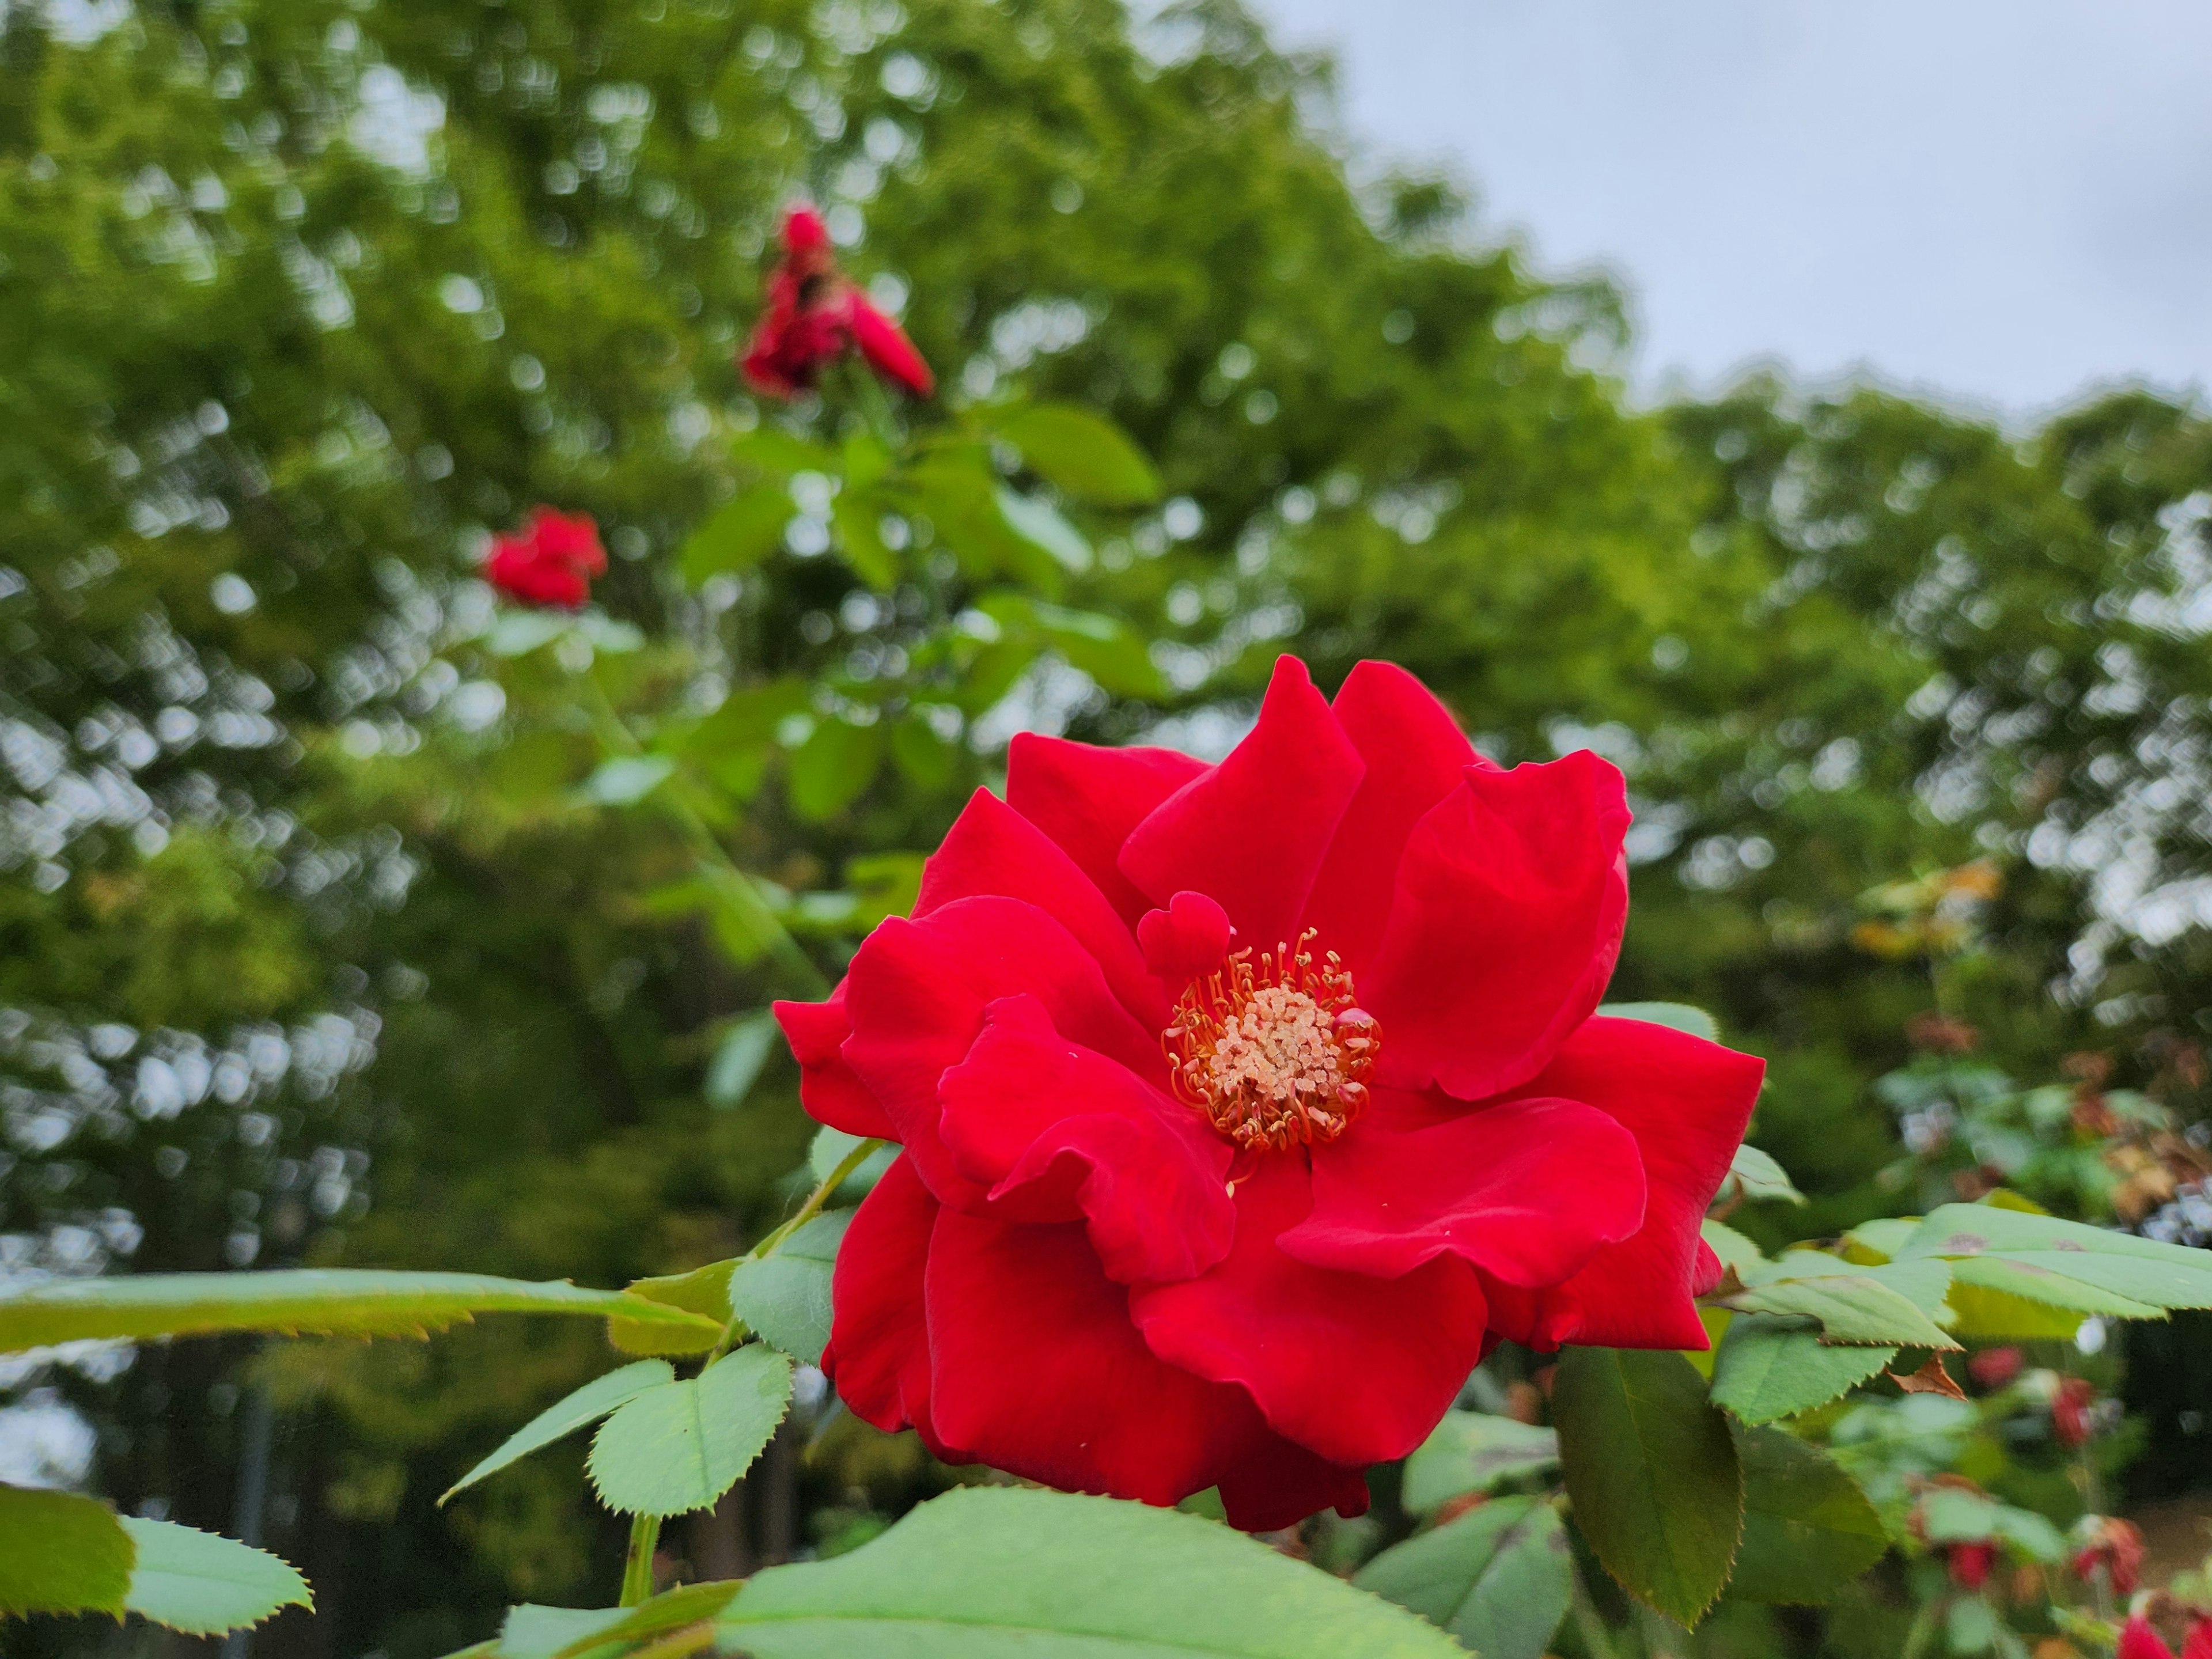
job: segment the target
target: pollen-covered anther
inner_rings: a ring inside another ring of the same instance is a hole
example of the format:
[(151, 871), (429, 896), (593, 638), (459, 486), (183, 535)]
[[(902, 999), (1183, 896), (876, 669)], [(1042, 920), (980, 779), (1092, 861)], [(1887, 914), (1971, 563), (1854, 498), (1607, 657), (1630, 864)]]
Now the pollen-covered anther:
[(1297, 943), (1257, 955), (1243, 949), (1187, 988), (1163, 1036), (1176, 1096), (1206, 1115), (1219, 1133), (1241, 1148), (1277, 1150), (1334, 1140), (1356, 1118), (1368, 1100), (1367, 1079), (1380, 1050), (1380, 1031), (1374, 1017), (1355, 1006), (1351, 975), (1334, 951), (1316, 958), (1309, 948), (1315, 936), (1310, 929)]

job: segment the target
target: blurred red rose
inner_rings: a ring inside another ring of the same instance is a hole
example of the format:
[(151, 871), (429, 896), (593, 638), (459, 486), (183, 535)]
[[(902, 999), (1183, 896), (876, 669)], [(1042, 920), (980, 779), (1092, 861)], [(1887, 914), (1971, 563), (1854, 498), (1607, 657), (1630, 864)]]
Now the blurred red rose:
[(823, 222), (811, 209), (799, 206), (787, 215), (782, 233), (786, 257), (769, 276), (767, 307), (740, 362), (743, 373), (757, 391), (787, 399), (813, 386), (821, 369), (848, 349), (856, 349), (876, 374), (918, 398), (930, 395), (934, 381), (927, 365), (901, 328), (838, 270)]
[(1996, 1547), (1993, 1541), (1978, 1540), (1953, 1544), (1948, 1549), (1946, 1564), (1950, 1577), (1960, 1588), (1971, 1591), (1978, 1591), (1987, 1581), (1996, 1559)]
[(2095, 1399), (2094, 1388), (2087, 1379), (2070, 1377), (2063, 1379), (2051, 1408), (2053, 1432), (2059, 1442), (2072, 1449), (2086, 1443), (2094, 1431), (2094, 1408)]
[(1967, 1362), (1967, 1368), (1972, 1379), (1983, 1389), (1994, 1391), (2005, 1386), (2018, 1376), (2023, 1366), (2023, 1356), (2021, 1348), (2008, 1346), (1983, 1350), (1973, 1354)]
[[(2146, 1619), (2139, 1615), (2129, 1618), (2123, 1627), (2117, 1647), (2116, 1659), (2176, 1659), (2173, 1651)], [(2194, 1620), (2189, 1627), (2180, 1659), (2212, 1659), (2212, 1618)]]
[(2072, 1566), (2076, 1576), (2087, 1580), (2101, 1568), (2114, 1595), (2123, 1598), (2131, 1595), (2139, 1586), (2142, 1565), (2146, 1553), (2142, 1537), (2135, 1525), (2118, 1518), (2105, 1518), (2098, 1522), (2083, 1547), (2074, 1556)]
[(854, 1218), (836, 1265), (829, 1370), (850, 1408), (884, 1429), (913, 1425), (933, 1450), (1057, 1486), (1168, 1504), (1217, 1484), (1231, 1521), (1255, 1531), (1366, 1504), (1363, 1466), (1405, 1455), (1425, 1437), (1493, 1340), (1704, 1349), (1694, 1296), (1721, 1276), (1698, 1225), (1741, 1138), (1763, 1063), (1661, 1024), (1592, 1015), (1617, 956), (1626, 912), (1624, 781), (1592, 753), (1503, 771), (1476, 755), (1442, 705), (1399, 668), (1361, 663), (1331, 705), (1285, 657), (1250, 735), (1218, 766), (1156, 748), (1103, 749), (1029, 734), (1013, 739), (1005, 800), (979, 792), (927, 866), (914, 915), (878, 927), (827, 1003), (777, 1005), (817, 1120), (905, 1147)]
[(531, 605), (570, 608), (580, 606), (589, 596), (589, 579), (605, 573), (608, 563), (592, 518), (585, 514), (564, 514), (543, 505), (534, 510), (528, 527), (521, 532), (497, 536), (483, 571), (488, 580), (507, 596)]

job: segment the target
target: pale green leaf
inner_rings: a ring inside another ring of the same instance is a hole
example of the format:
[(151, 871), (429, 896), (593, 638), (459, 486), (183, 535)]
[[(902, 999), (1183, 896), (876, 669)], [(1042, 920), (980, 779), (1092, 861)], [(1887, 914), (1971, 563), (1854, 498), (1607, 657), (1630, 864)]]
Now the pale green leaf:
[(751, 1330), (793, 1357), (807, 1364), (818, 1364), (829, 1338), (831, 1316), (830, 1282), (838, 1249), (853, 1212), (842, 1210), (817, 1215), (796, 1231), (770, 1256), (738, 1262), (730, 1279), (729, 1296), (732, 1309)]
[(644, 1390), (674, 1379), (673, 1369), (663, 1359), (646, 1359), (620, 1368), (587, 1382), (541, 1412), (462, 1477), (437, 1500), (441, 1506), (459, 1492), (526, 1455), (603, 1417)]
[(137, 1553), (131, 1536), (106, 1506), (88, 1498), (64, 1492), (0, 1486), (0, 1614), (102, 1613), (121, 1617)]
[(148, 1338), (238, 1331), (352, 1335), (416, 1335), (470, 1320), (477, 1313), (511, 1311), (615, 1317), (681, 1327), (704, 1323), (697, 1315), (616, 1291), (580, 1288), (563, 1281), (534, 1283), (464, 1273), (332, 1269), (243, 1273), (147, 1274), (41, 1281), (0, 1291), (0, 1352), (82, 1340)]
[(763, 1659), (1464, 1659), (1450, 1638), (1409, 1613), (1210, 1521), (1129, 1502), (1011, 1487), (957, 1489), (917, 1508), (882, 1535), (850, 1553), (823, 1561), (769, 1569), (750, 1580), (722, 1620), (723, 1649)]
[(1832, 1346), (1821, 1342), (1818, 1327), (1809, 1321), (1747, 1314), (1734, 1321), (1717, 1354), (1711, 1398), (1746, 1425), (1760, 1425), (1790, 1417), (1826, 1403), (1879, 1373), (1897, 1357), (1897, 1347)]
[(1742, 1541), (1728, 1588), (1735, 1599), (1788, 1604), (1826, 1604), (1880, 1560), (1888, 1546), (1881, 1516), (1850, 1475), (1815, 1449), (1779, 1429), (1741, 1429), (1736, 1441), (1744, 1477), (1745, 1524)]
[(781, 483), (763, 483), (742, 493), (708, 518), (686, 542), (678, 558), (685, 580), (696, 586), (718, 573), (740, 571), (752, 568), (778, 550), (782, 544), (785, 528), (796, 512), (793, 501)]
[(1816, 1253), (1797, 1252), (1763, 1268), (1758, 1280), (1741, 1293), (1722, 1298), (1723, 1304), (1741, 1312), (1803, 1316), (1819, 1321), (1826, 1342), (1951, 1350), (1961, 1346), (1936, 1323), (1931, 1311), (1940, 1310), (1949, 1277), (1948, 1268), (1931, 1272), (1932, 1263), (1899, 1263), (1883, 1267), (1858, 1267)]
[(618, 756), (603, 762), (579, 788), (579, 794), (585, 799), (602, 805), (623, 806), (636, 805), (659, 787), (674, 771), (675, 761), (665, 755)]
[(1707, 1401), (1705, 1382), (1679, 1352), (1569, 1346), (1561, 1351), (1553, 1392), (1553, 1412), (1576, 1524), (1608, 1571), (1631, 1593), (1685, 1626), (1695, 1623), (1720, 1594), (1735, 1554), (1743, 1519), (1741, 1476), (1728, 1419)]
[(1009, 527), (1017, 534), (1045, 551), (1066, 569), (1078, 574), (1090, 568), (1093, 555), (1087, 540), (1049, 503), (1037, 497), (1025, 496), (1002, 486), (995, 492), (999, 511)]
[(1657, 1001), (1604, 1004), (1594, 1011), (1600, 1016), (1638, 1020), (1664, 1025), (1711, 1041), (1718, 1040), (1718, 1024), (1709, 1012), (1689, 1005)]
[(658, 1595), (634, 1607), (599, 1609), (572, 1609), (526, 1604), (509, 1608), (495, 1646), (501, 1659), (565, 1659), (603, 1648), (612, 1650), (710, 1619), (722, 1611), (741, 1587), (734, 1582), (712, 1582), (685, 1585)]
[(276, 1556), (240, 1542), (173, 1522), (125, 1516), (119, 1522), (136, 1546), (136, 1559), (125, 1601), (125, 1608), (170, 1628), (196, 1636), (214, 1636), (256, 1625), (285, 1606), (313, 1607), (312, 1591), (299, 1572)]
[(1559, 1440), (1553, 1430), (1525, 1425), (1510, 1418), (1468, 1411), (1449, 1412), (1423, 1444), (1407, 1460), (1401, 1502), (1410, 1512), (1425, 1513), (1463, 1493), (1490, 1490), (1504, 1480), (1525, 1477), (1553, 1468), (1559, 1460)]
[(802, 817), (816, 823), (830, 817), (856, 799), (872, 781), (885, 750), (885, 734), (882, 721), (862, 726), (836, 717), (821, 720), (804, 743), (790, 757), (787, 767), (792, 805)]
[(1753, 1200), (1774, 1200), (1801, 1206), (1808, 1202), (1778, 1162), (1764, 1152), (1747, 1143), (1740, 1145), (1733, 1157), (1730, 1175), (1746, 1197)]
[(780, 1030), (772, 1011), (762, 1009), (733, 1020), (724, 1035), (708, 1068), (703, 1091), (709, 1103), (720, 1109), (732, 1109), (744, 1101), (780, 1042)]
[[(2158, 1309), (2212, 1307), (2212, 1256), (2209, 1253), (1992, 1204), (1943, 1206), (1926, 1218), (1899, 1250), (1899, 1260), (1922, 1258), (2000, 1260), (2015, 1271), (1996, 1287), (2061, 1306), (2079, 1306), (2057, 1300), (2062, 1281)], [(2031, 1282), (2040, 1286), (2039, 1293), (2026, 1288)]]
[(1157, 499), (1161, 483), (1150, 461), (1120, 428), (1091, 410), (1074, 404), (1047, 403), (1020, 409), (995, 422), (1000, 436), (1016, 446), (1030, 469), (1072, 496), (1107, 506), (1139, 507)]
[(731, 1318), (727, 1291), (729, 1276), (736, 1262), (726, 1259), (683, 1273), (638, 1279), (625, 1288), (628, 1294), (702, 1315), (705, 1324), (676, 1327), (617, 1320), (610, 1322), (608, 1334), (611, 1343), (623, 1352), (643, 1356), (669, 1356), (702, 1354), (719, 1345), (722, 1333)]
[(669, 1516), (709, 1507), (744, 1474), (767, 1443), (788, 1408), (792, 1385), (792, 1361), (785, 1355), (754, 1344), (726, 1355), (696, 1377), (664, 1383), (629, 1400), (610, 1417), (596, 1435), (586, 1468), (596, 1489), (607, 1506), (621, 1513)]
[(1572, 1589), (1572, 1563), (1567, 1538), (1554, 1505), (1542, 1499), (1515, 1496), (1486, 1504), (1436, 1529), (1384, 1552), (1358, 1571), (1354, 1584), (1406, 1607), (1451, 1632), (1482, 1659), (1540, 1659), (1568, 1607)]
[(1701, 1223), (1701, 1236), (1725, 1267), (1736, 1268), (1740, 1277), (1755, 1273), (1766, 1262), (1764, 1255), (1753, 1241), (1724, 1223), (1708, 1218)]
[(496, 655), (520, 658), (568, 632), (574, 622), (569, 614), (546, 610), (509, 608), (501, 611), (485, 639), (488, 648)]

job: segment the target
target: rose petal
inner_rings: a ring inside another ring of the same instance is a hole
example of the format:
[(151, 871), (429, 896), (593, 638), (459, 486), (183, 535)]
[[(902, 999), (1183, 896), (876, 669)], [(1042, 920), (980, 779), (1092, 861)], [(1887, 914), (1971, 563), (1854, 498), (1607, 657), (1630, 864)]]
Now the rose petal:
[(1601, 1249), (1572, 1278), (1530, 1298), (1517, 1316), (1511, 1298), (1493, 1297), (1493, 1323), (1516, 1339), (1548, 1349), (1570, 1341), (1588, 1346), (1703, 1349), (1709, 1344), (1692, 1297), (1712, 1282), (1717, 1264), (1701, 1243), (1700, 1224), (1739, 1146), (1763, 1079), (1764, 1061), (1684, 1032), (1645, 1022), (1601, 1017), (1588, 1020), (1528, 1088), (1572, 1097), (1612, 1117), (1635, 1137), (1646, 1176), (1647, 1195), (1643, 1224), (1632, 1237)]
[(1380, 1082), (1412, 1090), (1435, 1084), (1458, 1099), (1480, 1100), (1532, 1078), (1601, 997), (1620, 947), (1628, 899), (1621, 841), (1629, 820), (1621, 774), (1598, 757), (1583, 750), (1554, 763), (1499, 771), (1469, 767), (1455, 791), (1422, 818), (1406, 845), (1389, 921), (1357, 989), (1360, 1001), (1381, 1023)]
[(1015, 735), (1008, 750), (1006, 800), (1017, 811), (1042, 830), (1097, 886), (1131, 927), (1154, 905), (1118, 869), (1117, 856), (1128, 833), (1164, 799), (1208, 769), (1203, 762), (1176, 751), (1147, 747), (1103, 748), (1031, 733)]
[(921, 918), (962, 897), (995, 895), (1027, 901), (1054, 917), (1098, 963), (1108, 983), (1135, 1018), (1155, 1030), (1165, 1025), (1171, 1006), (1152, 975), (1131, 933), (1096, 885), (1042, 830), (987, 791), (978, 789), (925, 867), (913, 916)]
[(832, 1331), (821, 1365), (849, 1408), (862, 1419), (887, 1432), (929, 1422), (929, 1351), (923, 1311), (924, 1265), (939, 1206), (918, 1177), (911, 1157), (901, 1156), (886, 1170), (853, 1215), (831, 1274)]
[(995, 1468), (1066, 1490), (1108, 1493), (1164, 1506), (1216, 1483), (1228, 1447), (1240, 1443), (1251, 1421), (1251, 1404), (1239, 1390), (1203, 1381), (1155, 1358), (1128, 1319), (1127, 1291), (1106, 1278), (1079, 1225), (1033, 1226), (1006, 1223), (945, 1209), (939, 1212), (929, 1252), (925, 1291), (932, 1355), (931, 1412), (937, 1429), (947, 1440)]
[(1129, 1312), (1152, 1352), (1170, 1364), (1213, 1381), (1243, 1384), (1274, 1431), (1336, 1465), (1364, 1464), (1404, 1456), (1422, 1441), (1449, 1407), (1480, 1356), (1486, 1329), (1485, 1303), (1475, 1272), (1448, 1256), (1389, 1279), (1316, 1268), (1282, 1252), (1277, 1237), (1304, 1219), (1312, 1204), (1312, 1177), (1301, 1158), (1264, 1156), (1237, 1190), (1235, 1243), (1226, 1259), (1194, 1279), (1133, 1290)]
[(1336, 1143), (1315, 1149), (1312, 1213), (1281, 1236), (1282, 1250), (1315, 1265), (1389, 1278), (1442, 1255), (1455, 1255), (1510, 1285), (1556, 1285), (1589, 1261), (1601, 1245), (1632, 1236), (1644, 1217), (1645, 1182), (1636, 1139), (1607, 1114), (1576, 1101), (1550, 1097), (1522, 1099), (1468, 1110), (1423, 1127), (1395, 1133), (1381, 1121), (1364, 1121)]
[(1230, 1248), (1237, 1212), (1224, 1188), (1231, 1150), (1195, 1113), (1115, 1062), (1059, 1035), (1038, 1000), (1024, 994), (991, 1003), (983, 1030), (964, 1061), (943, 1074), (939, 1133), (963, 1173), (988, 1188), (994, 1212), (1034, 1222), (1087, 1219), (1089, 1237), (1109, 1277), (1120, 1282), (1188, 1278), (1221, 1260)]
[(916, 920), (888, 919), (864, 940), (848, 970), (847, 998), (853, 1029), (842, 1050), (847, 1063), (879, 1103), (931, 1190), (942, 1202), (980, 1208), (986, 1200), (983, 1187), (962, 1173), (939, 1139), (939, 1079), (965, 1058), (982, 1025), (985, 1008), (1001, 997), (1032, 994), (1043, 1004), (1056, 1030), (1117, 1062), (1165, 1081), (1165, 1062), (1154, 1033), (1138, 1024), (1108, 988), (1096, 961), (1059, 922), (1035, 905), (1001, 896), (984, 896), (956, 901)]
[(1494, 769), (1473, 747), (1443, 706), (1406, 670), (1371, 659), (1356, 664), (1331, 706), (1346, 736), (1366, 764), (1366, 772), (1338, 827), (1306, 906), (1304, 923), (1356, 973), (1369, 961), (1389, 920), (1401, 854), (1420, 818), (1455, 791), (1468, 766)]
[(1244, 945), (1261, 951), (1296, 939), (1297, 921), (1344, 811), (1360, 782), (1365, 766), (1298, 659), (1285, 655), (1278, 662), (1255, 727), (1219, 765), (1184, 787), (1139, 823), (1121, 848), (1120, 869), (1159, 905), (1185, 889), (1207, 894), (1222, 904)]
[(1364, 1469), (1332, 1464), (1282, 1437), (1270, 1434), (1242, 1455), (1221, 1477), (1218, 1485), (1229, 1525), (1245, 1531), (1265, 1532), (1288, 1528), (1323, 1510), (1333, 1508), (1346, 1520), (1367, 1512), (1370, 1501)]
[(1166, 908), (1150, 911), (1138, 923), (1137, 936), (1147, 969), (1164, 986), (1176, 990), (1222, 966), (1232, 932), (1227, 914), (1218, 902), (1202, 894), (1184, 890), (1175, 895)]
[(902, 329), (857, 289), (848, 296), (846, 321), (854, 343), (865, 361), (877, 373), (917, 398), (927, 398), (933, 389), (933, 377), (928, 365)]
[(776, 1001), (771, 1008), (801, 1069), (799, 1091), (802, 1106), (815, 1121), (857, 1136), (896, 1140), (896, 1133), (880, 1105), (845, 1062), (840, 1049), (850, 1032), (845, 981), (841, 981), (828, 1000), (820, 1003)]

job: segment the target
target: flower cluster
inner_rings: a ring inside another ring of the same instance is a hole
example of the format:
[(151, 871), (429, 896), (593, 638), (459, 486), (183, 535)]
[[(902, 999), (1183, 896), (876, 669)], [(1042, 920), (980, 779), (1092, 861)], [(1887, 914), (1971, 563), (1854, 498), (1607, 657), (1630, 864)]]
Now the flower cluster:
[(1504, 771), (1476, 754), (1443, 706), (1401, 669), (1361, 663), (1331, 703), (1284, 658), (1251, 733), (1218, 766), (1157, 748), (1103, 749), (1030, 734), (1013, 740), (1004, 800), (979, 792), (927, 865), (914, 914), (877, 928), (828, 1002), (777, 1006), (814, 1117), (904, 1147), (852, 1222), (836, 1267), (828, 1370), (851, 1409), (885, 1430), (912, 1425), (934, 1451), (1057, 1486), (1166, 1504), (1216, 1485), (1231, 1522), (1254, 1530), (1365, 1506), (1364, 1465), (1404, 1455), (1426, 1436), (1492, 1343), (1705, 1348), (1695, 1297), (1721, 1276), (1698, 1226), (1737, 1147), (1761, 1080), (1762, 1062), (1668, 1026), (1592, 1014), (1614, 965), (1627, 910), (1623, 778), (1589, 752)]
[[(2118, 1638), (2115, 1659), (2178, 1659), (2175, 1652), (2148, 1620), (2139, 1614), (2127, 1620)], [(2212, 1618), (2197, 1617), (2189, 1621), (2179, 1659), (2212, 1659)]]
[(483, 569), (487, 580), (509, 597), (526, 604), (572, 609), (582, 605), (589, 596), (589, 580), (605, 573), (608, 562), (593, 520), (586, 514), (564, 514), (548, 506), (536, 507), (528, 526), (521, 532), (497, 536)]
[(769, 279), (766, 309), (739, 363), (755, 389), (776, 398), (789, 398), (812, 386), (823, 368), (854, 349), (875, 373), (915, 397), (927, 397), (934, 387), (931, 369), (901, 328), (838, 270), (823, 220), (809, 208), (799, 207), (787, 213), (782, 229), (785, 258)]

